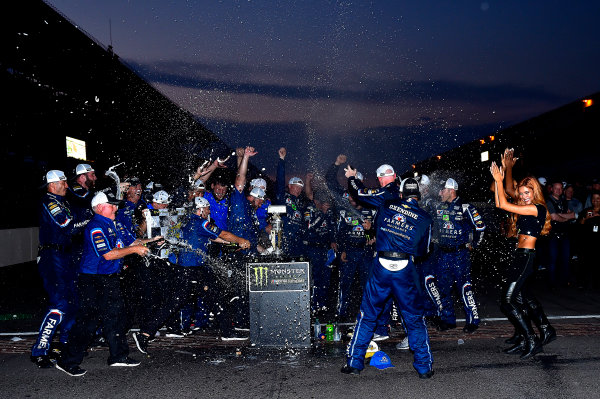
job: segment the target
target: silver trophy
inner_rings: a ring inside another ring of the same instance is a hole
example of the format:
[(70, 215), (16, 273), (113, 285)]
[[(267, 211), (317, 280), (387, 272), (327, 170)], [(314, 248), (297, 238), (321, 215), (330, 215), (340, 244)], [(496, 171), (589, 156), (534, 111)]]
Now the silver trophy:
[(271, 243), (271, 247), (267, 249), (266, 254), (280, 256), (284, 253), (281, 247), (283, 231), (282, 224), (283, 223), (280, 215), (286, 214), (286, 205), (270, 205), (267, 209), (267, 213), (271, 215), (271, 230), (269, 238)]

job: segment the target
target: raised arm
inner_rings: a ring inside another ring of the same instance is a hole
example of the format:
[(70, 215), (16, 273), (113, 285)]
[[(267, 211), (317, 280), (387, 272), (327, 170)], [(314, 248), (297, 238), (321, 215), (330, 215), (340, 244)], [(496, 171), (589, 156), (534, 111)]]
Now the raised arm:
[(505, 191), (512, 199), (517, 199), (518, 195), (514, 188), (514, 182), (512, 172), (513, 168), (515, 164), (518, 159), (514, 157), (514, 149), (507, 148), (504, 153), (501, 157), (502, 165), (505, 172)]
[(314, 194), (312, 186), (312, 181), (314, 177), (314, 173), (307, 173), (305, 179), (305, 184), (304, 188), (306, 197), (310, 200), (312, 201), (314, 198)]
[(249, 158), (257, 154), (257, 151), (255, 151), (254, 147), (247, 147), (243, 150), (243, 154), (241, 160), (239, 164), (238, 171), (234, 184), (236, 189), (241, 193), (246, 183), (246, 179), (248, 167)]
[(276, 198), (277, 204), (285, 204), (285, 199), (284, 201), (286, 183), (285, 180), (285, 158), (287, 154), (286, 148), (282, 147), (278, 150), (279, 160), (277, 165), (276, 184)]
[(496, 207), (520, 215), (526, 215), (537, 216), (537, 210), (536, 206), (532, 204), (528, 205), (518, 205), (507, 202), (503, 185), (504, 173), (503, 169), (497, 166), (493, 161), (490, 170), (496, 184), (495, 187), (495, 197)]

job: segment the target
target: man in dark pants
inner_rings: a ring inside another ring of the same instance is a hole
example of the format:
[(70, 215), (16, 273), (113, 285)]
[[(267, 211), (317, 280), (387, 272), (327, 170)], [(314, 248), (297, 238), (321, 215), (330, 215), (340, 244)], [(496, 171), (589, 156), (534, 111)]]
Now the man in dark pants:
[[(376, 241), (377, 255), (372, 272), (366, 285), (353, 336), (348, 346), (346, 363), (340, 372), (347, 374), (359, 374), (364, 367), (365, 354), (374, 332), (377, 320), (384, 307), (392, 297), (397, 301), (408, 336), (409, 344), (414, 353), (413, 365), (420, 378), (430, 378), (433, 374), (433, 359), (429, 345), (429, 339), (424, 314), (423, 296), (420, 279), (414, 263), (414, 257), (427, 254), (431, 236), (432, 218), (418, 206), (419, 191), (418, 184), (413, 178), (406, 179), (400, 188), (403, 198), (385, 199), (384, 195), (369, 195), (369, 190), (363, 190), (354, 177), (356, 171), (348, 167), (345, 174), (350, 180), (350, 188), (357, 187), (359, 201), (378, 206)], [(390, 188), (388, 178), (395, 175), (390, 165), (382, 165), (378, 171), (378, 176), (384, 191)]]
[(60, 343), (65, 344), (68, 339), (68, 335), (75, 319), (76, 305), (76, 269), (72, 239), (78, 229), (75, 218), (65, 197), (68, 188), (67, 179), (63, 172), (58, 170), (51, 170), (46, 175), (47, 191), (41, 201), (39, 217), (40, 219), (38, 269), (45, 289), (49, 297), (49, 309), (40, 327), (38, 338), (32, 348), (31, 359), (39, 368), (50, 368), (55, 366), (50, 359), (50, 347), (56, 330), (61, 327)]
[(72, 376), (82, 376), (87, 372), (79, 367), (83, 359), (85, 351), (97, 328), (99, 318), (102, 323), (102, 330), (109, 346), (110, 355), (108, 359), (108, 366), (136, 366), (140, 363), (128, 357), (129, 351), (125, 327), (126, 320), (121, 292), (119, 275), (123, 257), (134, 253), (144, 257), (148, 252), (148, 248), (143, 244), (163, 238), (159, 237), (151, 240), (136, 240), (122, 224), (114, 221), (119, 202), (111, 193), (107, 194), (100, 192), (93, 197), (91, 204), (95, 214), (91, 221), (87, 224), (84, 234), (84, 252), (79, 267), (78, 289), (80, 306), (68, 344), (56, 364), (56, 368)]
[[(250, 246), (250, 242), (231, 233), (220, 229), (209, 221), (210, 207), (209, 201), (202, 197), (195, 197), (195, 204), (196, 212), (190, 215), (188, 222), (182, 228), (182, 249), (176, 254), (171, 254), (169, 260), (175, 264), (176, 274), (175, 284), (170, 288), (173, 290), (168, 301), (163, 308), (159, 309), (152, 319), (141, 324), (139, 332), (133, 334), (134, 340), (139, 351), (145, 354), (148, 353), (148, 344), (150, 339), (163, 324), (184, 305), (188, 303), (192, 293), (192, 281), (197, 281), (208, 275), (205, 264), (207, 251), (210, 241), (219, 239), (239, 244), (240, 248), (247, 250)], [(231, 309), (225, 309), (222, 315), (218, 316), (221, 328), (222, 340), (230, 340), (241, 339), (233, 333), (230, 319), (225, 318), (231, 314)], [(222, 303), (223, 307), (229, 306), (230, 300), (226, 303)]]
[(455, 285), (460, 292), (466, 317), (466, 323), (462, 331), (472, 334), (478, 327), (480, 319), (475, 298), (470, 274), (471, 268), (470, 251), (482, 242), (484, 231), (486, 227), (482, 217), (472, 205), (463, 202), (457, 194), (458, 184), (454, 179), (449, 178), (440, 192), (441, 203), (437, 206), (435, 218), (438, 237), (437, 265), (435, 274), (441, 295), (442, 309), (442, 319), (445, 327), (456, 328), (456, 319), (452, 297), (452, 289)]

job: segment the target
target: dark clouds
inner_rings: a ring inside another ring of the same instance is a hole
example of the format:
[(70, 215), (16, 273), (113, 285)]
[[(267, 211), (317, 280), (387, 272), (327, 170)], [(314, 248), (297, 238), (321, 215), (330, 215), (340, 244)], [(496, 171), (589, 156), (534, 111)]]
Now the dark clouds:
[[(401, 103), (407, 101), (419, 101), (426, 100), (441, 101), (446, 100), (464, 102), (475, 102), (493, 104), (508, 100), (523, 100), (556, 103), (566, 102), (571, 99), (541, 87), (522, 87), (512, 84), (475, 84), (467, 82), (437, 81), (383, 81), (366, 80), (363, 84), (364, 90), (353, 90), (342, 88), (330, 88), (321, 86), (256, 83), (241, 78), (251, 72), (241, 65), (227, 65), (193, 64), (173, 61), (154, 64), (135, 64), (132, 60), (130, 64), (149, 82), (193, 89), (217, 91), (239, 94), (249, 94), (290, 99), (322, 99), (369, 103)], [(300, 76), (314, 76), (313, 71), (291, 70), (269, 72), (275, 81), (278, 74), (286, 76), (295, 72)], [(231, 74), (238, 75), (238, 79), (221, 79), (201, 77), (205, 73), (215, 73), (217, 72), (226, 77)]]

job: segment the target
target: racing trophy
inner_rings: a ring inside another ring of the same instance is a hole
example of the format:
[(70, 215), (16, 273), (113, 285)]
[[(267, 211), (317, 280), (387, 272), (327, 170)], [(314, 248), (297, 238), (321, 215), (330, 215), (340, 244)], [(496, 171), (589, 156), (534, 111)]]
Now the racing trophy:
[(271, 215), (271, 222), (272, 230), (271, 228), (270, 238), (271, 246), (267, 252), (272, 255), (279, 256), (283, 254), (281, 247), (283, 231), (282, 226), (282, 220), (280, 216), (282, 214), (286, 214), (286, 205), (270, 205), (266, 211)]
[(250, 338), (252, 345), (257, 347), (304, 348), (310, 347), (310, 271), (308, 262), (301, 262), (285, 259), (282, 247), (283, 235), (283, 222), (280, 215), (286, 215), (286, 205), (270, 205), (267, 210), (271, 217), (270, 246), (262, 255), (270, 255), (247, 264), (247, 279), (249, 295), (250, 319)]

